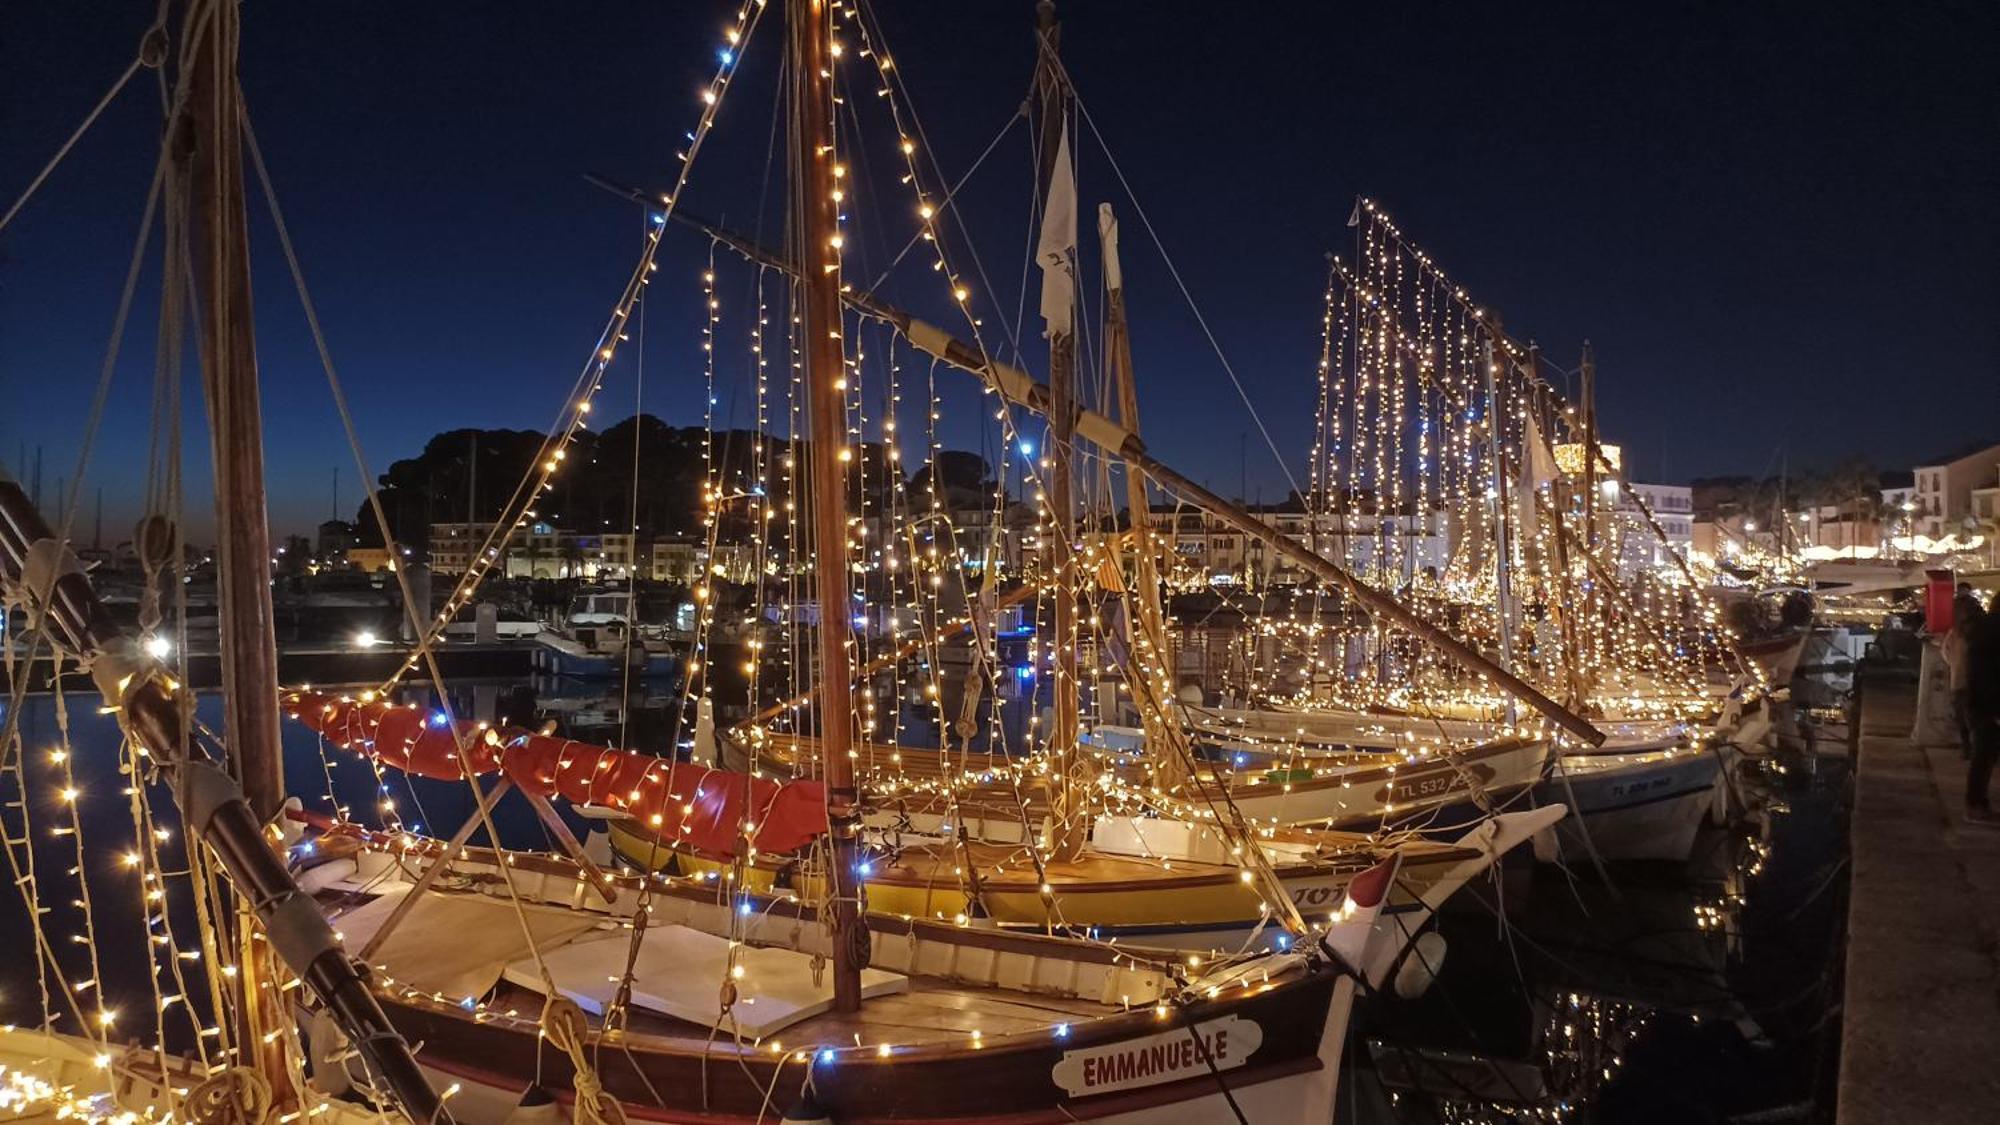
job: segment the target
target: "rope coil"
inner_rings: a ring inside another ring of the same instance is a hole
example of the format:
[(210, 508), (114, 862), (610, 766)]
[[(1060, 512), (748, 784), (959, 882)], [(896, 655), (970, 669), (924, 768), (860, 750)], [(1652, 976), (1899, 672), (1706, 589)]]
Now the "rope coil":
[(586, 1043), (588, 1031), (585, 1017), (576, 1003), (559, 994), (552, 993), (544, 1006), (541, 1018), (542, 1032), (548, 1040), (567, 1055), (574, 1070), (573, 1082), (575, 1091), (574, 1120), (578, 1125), (625, 1125), (626, 1117), (622, 1105), (604, 1091), (601, 1080), (590, 1058)]

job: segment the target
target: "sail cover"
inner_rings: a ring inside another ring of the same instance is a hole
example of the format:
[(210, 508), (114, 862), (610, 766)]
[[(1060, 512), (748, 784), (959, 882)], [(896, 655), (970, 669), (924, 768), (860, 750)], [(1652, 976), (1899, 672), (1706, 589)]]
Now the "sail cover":
[(796, 780), (784, 782), (636, 752), (533, 733), (519, 728), (451, 721), (444, 714), (374, 698), (353, 699), (303, 692), (286, 697), (287, 712), (346, 751), (362, 754), (410, 774), (440, 780), (460, 780), (459, 745), (465, 745), (466, 764), (475, 775), (502, 773), (526, 793), (619, 810), (662, 841), (718, 856), (734, 858), (747, 841), (762, 851), (784, 853), (803, 847), (828, 828), (824, 786), (820, 781)]
[(1075, 297), (1075, 253), (1077, 238), (1077, 202), (1067, 123), (1059, 138), (1057, 153), (1050, 178), (1037, 249), (1037, 258), (1043, 273), (1041, 312), (1046, 324), (1045, 334), (1050, 338), (1072, 335)]

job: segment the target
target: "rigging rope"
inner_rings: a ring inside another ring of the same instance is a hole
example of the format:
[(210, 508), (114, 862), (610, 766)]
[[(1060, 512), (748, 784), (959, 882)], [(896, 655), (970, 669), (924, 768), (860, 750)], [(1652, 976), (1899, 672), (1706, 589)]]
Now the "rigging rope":
[(1127, 196), (1190, 310), (1216, 356), (1293, 490), (1298, 492), (1298, 482), (1225, 353), (1132, 187), (1059, 58), (1043, 44), (1044, 59), (1057, 70), (1070, 93), (1078, 115), (1089, 128), (1106, 157), (1107, 162)]
[(0, 232), (7, 227), (135, 75), (143, 68), (158, 68), (162, 60), (161, 43), (157, 38), (163, 28), (156, 24), (144, 34), (138, 54), (29, 184), (4, 215), (0, 215)]

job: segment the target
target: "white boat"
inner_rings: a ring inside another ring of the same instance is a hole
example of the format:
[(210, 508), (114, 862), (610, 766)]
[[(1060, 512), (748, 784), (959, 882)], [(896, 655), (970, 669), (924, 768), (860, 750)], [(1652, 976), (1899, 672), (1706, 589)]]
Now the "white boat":
[(1572, 816), (1534, 836), (1534, 850), (1538, 860), (1576, 866), (1588, 863), (1591, 855), (1602, 861), (1687, 861), (1699, 830), (1726, 811), (1728, 768), (1736, 752), (1719, 745), (1713, 749), (1687, 748), (1564, 755), (1552, 775), (1535, 789), (1537, 800), (1569, 804)]

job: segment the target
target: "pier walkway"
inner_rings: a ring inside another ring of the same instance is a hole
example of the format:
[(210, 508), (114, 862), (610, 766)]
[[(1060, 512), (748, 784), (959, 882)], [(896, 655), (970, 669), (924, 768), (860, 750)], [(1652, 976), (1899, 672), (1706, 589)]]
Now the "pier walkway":
[(1966, 825), (1963, 818), (1964, 763), (1955, 738), (1941, 745), (1916, 745), (1911, 737), (1918, 697), (1914, 681), (1871, 675), (1863, 688), (1850, 841), (1852, 861), (1837, 1118), (1840, 1125), (1922, 1121), (1934, 1125), (2000, 1121), (2000, 829)]

